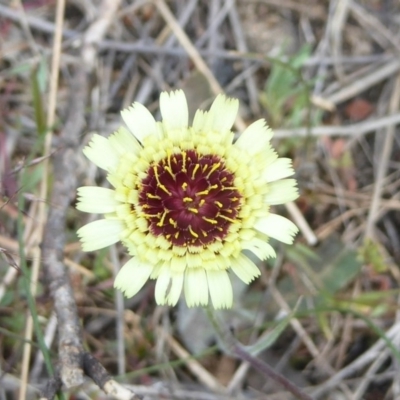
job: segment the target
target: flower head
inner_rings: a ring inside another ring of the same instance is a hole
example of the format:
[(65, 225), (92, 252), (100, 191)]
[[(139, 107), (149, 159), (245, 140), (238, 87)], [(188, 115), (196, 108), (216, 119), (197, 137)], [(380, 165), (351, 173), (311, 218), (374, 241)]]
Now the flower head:
[(273, 134), (264, 121), (259, 120), (250, 125), (234, 144), (232, 128), (238, 109), (238, 100), (218, 95), (208, 112), (197, 110), (192, 126), (188, 126), (188, 109), (185, 96), (181, 90), (169, 93), (163, 92), (160, 97), (161, 122), (157, 122), (143, 105), (135, 103), (128, 109), (122, 111), (122, 117), (129, 130), (122, 127), (107, 139), (95, 134), (83, 153), (99, 167), (107, 171), (107, 178), (113, 188), (83, 187), (78, 189), (78, 209), (85, 212), (104, 214), (104, 218), (83, 226), (78, 232), (84, 251), (93, 251), (121, 241), (126, 247), (132, 257), (122, 268), (116, 278), (114, 286), (130, 298), (139, 291), (148, 279), (156, 279), (155, 297), (158, 304), (176, 305), (183, 288), (188, 306), (207, 305), (210, 297), (214, 308), (227, 308), (232, 306), (233, 297), (229, 274), (230, 270), (247, 284), (260, 275), (259, 269), (241, 250), (249, 250), (262, 260), (276, 255), (268, 241), (270, 236), (290, 245), (298, 229), (290, 220), (270, 212), (270, 206), (294, 200), (298, 195), (295, 179), (286, 179), (294, 173), (291, 161), (277, 156), (270, 143)]

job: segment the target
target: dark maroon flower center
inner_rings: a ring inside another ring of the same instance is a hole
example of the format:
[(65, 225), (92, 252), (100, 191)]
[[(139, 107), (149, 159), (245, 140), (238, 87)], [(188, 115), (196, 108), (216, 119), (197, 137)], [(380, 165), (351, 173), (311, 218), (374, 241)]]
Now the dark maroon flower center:
[(224, 238), (227, 234), (230, 225), (236, 221), (241, 204), (241, 195), (234, 186), (234, 175), (226, 167), (223, 161), (217, 155), (200, 155), (193, 149), (176, 154), (172, 154), (149, 168), (147, 176), (141, 183), (139, 194), (139, 203), (149, 224), (150, 231), (156, 236), (163, 235), (174, 245), (183, 246), (191, 245), (202, 246)]

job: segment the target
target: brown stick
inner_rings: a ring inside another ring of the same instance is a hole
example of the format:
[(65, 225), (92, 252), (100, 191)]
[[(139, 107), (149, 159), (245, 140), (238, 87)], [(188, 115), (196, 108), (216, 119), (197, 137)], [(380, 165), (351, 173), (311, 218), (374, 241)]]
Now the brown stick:
[(43, 254), (45, 275), (54, 301), (54, 306), (58, 319), (60, 371), (60, 377), (65, 386), (70, 387), (76, 386), (83, 382), (82, 359), (83, 349), (81, 329), (79, 323), (77, 309), (66, 268), (63, 262), (63, 253), (65, 242), (65, 223), (67, 210), (74, 197), (77, 184), (76, 179), (76, 153), (79, 143), (79, 137), (84, 125), (83, 109), (84, 111), (87, 90), (86, 85), (87, 79), (83, 68), (78, 68), (72, 81), (70, 105), (68, 118), (59, 138), (61, 147), (55, 154), (53, 158), (53, 173), (54, 181), (50, 203), (58, 206), (50, 208), (43, 238)]

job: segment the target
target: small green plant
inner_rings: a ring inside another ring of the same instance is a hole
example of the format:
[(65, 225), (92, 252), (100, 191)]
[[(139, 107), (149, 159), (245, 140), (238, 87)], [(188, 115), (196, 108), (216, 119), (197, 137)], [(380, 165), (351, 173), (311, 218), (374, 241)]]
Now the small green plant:
[(272, 128), (283, 127), (289, 128), (298, 126), (302, 124), (309, 125), (311, 121), (307, 121), (307, 115), (310, 108), (310, 84), (304, 80), (301, 73), (301, 69), (305, 61), (310, 57), (311, 51), (311, 47), (306, 45), (301, 48), (297, 54), (291, 57), (285, 62), (278, 59), (270, 59), (272, 66), (270, 74), (265, 84), (264, 89), (260, 96), (260, 102), (268, 113), (268, 120), (269, 124)]

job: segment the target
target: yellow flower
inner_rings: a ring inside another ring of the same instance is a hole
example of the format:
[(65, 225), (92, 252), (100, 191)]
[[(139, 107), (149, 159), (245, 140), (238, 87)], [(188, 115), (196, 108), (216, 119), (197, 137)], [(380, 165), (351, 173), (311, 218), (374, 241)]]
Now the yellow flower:
[(156, 279), (155, 298), (158, 304), (176, 305), (183, 289), (188, 306), (207, 305), (210, 297), (214, 308), (230, 308), (234, 299), (228, 271), (233, 271), (246, 285), (260, 275), (259, 269), (241, 250), (249, 250), (262, 260), (276, 255), (268, 241), (270, 237), (291, 245), (298, 228), (285, 217), (270, 213), (270, 206), (291, 201), (298, 197), (295, 179), (285, 179), (294, 173), (290, 159), (278, 157), (269, 143), (273, 134), (263, 119), (253, 122), (233, 144), (234, 135), (231, 129), (238, 111), (238, 100), (218, 95), (208, 112), (197, 110), (192, 126), (188, 125), (188, 108), (183, 91), (163, 92), (160, 97), (161, 122), (157, 122), (143, 105), (136, 103), (120, 113), (129, 130), (122, 127), (107, 139), (95, 134), (83, 153), (97, 166), (107, 171), (107, 178), (113, 188), (83, 187), (78, 189), (78, 209), (85, 212), (104, 214), (104, 218), (83, 226), (78, 232), (84, 251), (93, 251), (121, 241), (127, 248), (132, 258), (122, 267), (113, 285), (128, 297), (135, 295), (149, 278)]

